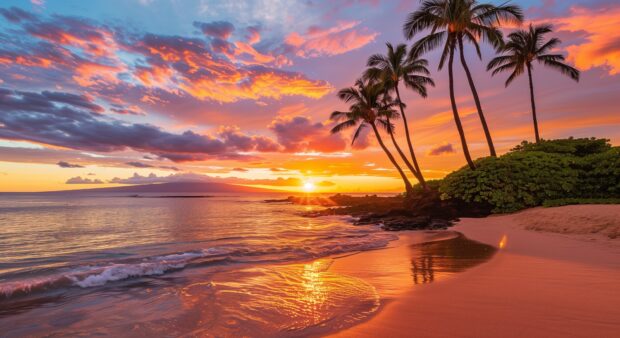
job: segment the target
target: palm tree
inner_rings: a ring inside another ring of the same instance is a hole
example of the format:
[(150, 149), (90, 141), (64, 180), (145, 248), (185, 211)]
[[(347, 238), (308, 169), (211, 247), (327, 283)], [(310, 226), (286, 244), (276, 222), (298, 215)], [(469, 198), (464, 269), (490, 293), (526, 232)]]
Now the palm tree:
[(542, 25), (532, 26), (530, 23), (529, 30), (519, 30), (509, 34), (508, 39), (504, 47), (500, 49), (501, 55), (494, 58), (488, 65), (487, 70), (493, 70), (492, 75), (507, 71), (512, 71), (506, 82), (506, 88), (517, 77), (527, 71), (529, 82), (532, 112), (536, 142), (540, 141), (532, 77), (533, 61), (537, 61), (541, 65), (546, 66), (559, 71), (563, 74), (578, 82), (580, 74), (578, 70), (562, 62), (566, 59), (560, 54), (547, 54), (554, 48), (562, 42), (558, 38), (552, 38), (545, 42), (544, 35), (553, 31), (551, 25)]
[(381, 104), (383, 95), (385, 91), (383, 84), (379, 83), (364, 83), (361, 79), (356, 81), (356, 86), (342, 89), (338, 93), (338, 97), (345, 102), (350, 103), (349, 111), (345, 112), (335, 111), (331, 114), (330, 119), (340, 123), (332, 128), (331, 133), (337, 133), (350, 128), (358, 126), (352, 138), (352, 145), (357, 140), (363, 129), (369, 126), (371, 127), (379, 144), (403, 180), (408, 195), (412, 194), (413, 188), (408, 178), (396, 161), (393, 155), (385, 145), (379, 132), (378, 126), (389, 131), (392, 127), (385, 117), (393, 115), (393, 110), (385, 105)]
[[(367, 64), (370, 68), (365, 72), (364, 77), (375, 81), (380, 81), (388, 91), (394, 91), (398, 102), (405, 130), (405, 134), (411, 158), (410, 162), (404, 154), (399, 151), (404, 161), (412, 172), (424, 187), (426, 187), (426, 183), (416, 157), (411, 139), (407, 120), (400, 94), (399, 85), (402, 80), (406, 87), (416, 92), (423, 97), (427, 97), (427, 85), (435, 86), (433, 80), (427, 76), (431, 73), (427, 70), (428, 60), (418, 58), (417, 55), (407, 56), (407, 46), (404, 44), (397, 45), (395, 49), (391, 43), (386, 43), (387, 49), (387, 55), (376, 54), (369, 57)], [(398, 144), (394, 141), (395, 147), (399, 150)], [(392, 130), (388, 130), (393, 138)], [(410, 166), (412, 161), (413, 168)]]
[(507, 4), (507, 3), (497, 6), (490, 4), (480, 4), (475, 0), (428, 0), (423, 2), (420, 8), (409, 15), (403, 27), (404, 34), (407, 39), (411, 39), (419, 32), (430, 29), (430, 33), (418, 41), (414, 46), (414, 54), (423, 53), (435, 49), (443, 44), (443, 48), (438, 69), (442, 69), (447, 57), (450, 88), (451, 105), (465, 156), (470, 168), (475, 168), (468, 149), (466, 140), (456, 105), (454, 92), (453, 65), (455, 48), (459, 47), (461, 62), (466, 74), (485, 134), (491, 155), (495, 157), (495, 151), (489, 129), (484, 116), (476, 89), (464, 56), (463, 40), (472, 43), (478, 55), (481, 55), (478, 40), (487, 41), (497, 48), (503, 43), (502, 32), (496, 27), (503, 22), (511, 22), (520, 23), (523, 19), (523, 15), (519, 7)]
[(398, 119), (400, 116), (396, 111), (391, 108), (396, 105), (400, 105), (404, 106), (403, 102), (394, 102), (388, 92), (387, 88), (384, 87), (383, 102), (382, 110), (386, 113), (383, 114), (386, 120), (386, 131), (390, 137), (393, 144), (401, 158), (412, 173), (418, 180), (424, 189), (427, 190), (429, 189), (420, 171), (417, 171), (402, 150), (395, 138), (395, 129), (394, 125), (391, 121), (391, 119)]

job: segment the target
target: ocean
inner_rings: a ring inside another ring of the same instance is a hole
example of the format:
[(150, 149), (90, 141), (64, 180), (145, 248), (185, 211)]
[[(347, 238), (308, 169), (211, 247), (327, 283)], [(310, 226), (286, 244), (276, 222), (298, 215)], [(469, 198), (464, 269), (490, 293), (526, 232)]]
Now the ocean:
[(338, 216), (310, 218), (301, 215), (312, 207), (278, 203), (265, 203), (265, 199), (278, 198), (274, 195), (216, 194), (202, 198), (164, 198), (154, 195), (138, 197), (121, 196), (117, 193), (93, 196), (11, 195), (0, 196), (0, 336), (177, 336), (298, 336), (319, 335), (351, 326), (364, 320), (378, 309), (381, 300), (374, 287), (362, 279), (331, 273), (328, 269), (334, 257), (385, 247), (398, 237), (375, 226), (353, 226), (350, 218)]

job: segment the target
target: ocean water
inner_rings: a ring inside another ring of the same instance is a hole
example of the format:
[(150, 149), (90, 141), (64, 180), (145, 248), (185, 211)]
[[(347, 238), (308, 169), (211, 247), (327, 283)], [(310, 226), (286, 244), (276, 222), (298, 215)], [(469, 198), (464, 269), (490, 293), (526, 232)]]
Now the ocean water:
[(380, 299), (374, 287), (362, 279), (332, 273), (328, 269), (335, 256), (385, 247), (398, 237), (375, 226), (353, 226), (347, 217), (306, 218), (300, 215), (309, 207), (263, 201), (274, 196), (220, 194), (206, 198), (161, 198), (157, 196), (129, 197), (116, 194), (85, 197), (50, 196), (0, 196), (0, 336), (34, 336), (55, 335), (68, 336), (101, 335), (116, 336), (285, 336), (318, 335), (347, 327), (364, 320), (378, 310)]

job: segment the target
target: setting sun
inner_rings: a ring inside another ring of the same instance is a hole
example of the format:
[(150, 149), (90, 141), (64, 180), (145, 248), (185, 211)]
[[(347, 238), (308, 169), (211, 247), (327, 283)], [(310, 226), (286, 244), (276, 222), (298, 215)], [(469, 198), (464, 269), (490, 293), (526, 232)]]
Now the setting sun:
[(311, 182), (305, 182), (303, 186), (303, 190), (307, 192), (313, 192), (316, 188), (315, 184)]

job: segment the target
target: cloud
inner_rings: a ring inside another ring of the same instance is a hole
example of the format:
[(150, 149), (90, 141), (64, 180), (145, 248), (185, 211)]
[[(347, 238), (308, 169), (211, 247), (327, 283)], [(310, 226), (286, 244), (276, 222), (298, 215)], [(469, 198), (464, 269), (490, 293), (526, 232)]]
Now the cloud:
[(238, 167), (234, 168), (233, 167), (232, 171), (245, 172), (249, 171), (248, 170), (244, 168)]
[[(263, 98), (280, 99), (286, 96), (301, 96), (311, 98), (321, 98), (334, 89), (326, 81), (310, 79), (302, 73), (277, 69), (291, 61), (271, 50), (260, 50), (252, 46), (261, 39), (257, 27), (247, 28), (247, 36), (238, 41), (228, 42), (233, 30), (232, 24), (226, 22), (194, 23), (209, 36), (209, 39), (162, 35), (129, 31), (117, 26), (106, 26), (89, 19), (57, 15), (49, 17), (38, 17), (16, 8), (0, 9), (0, 14), (21, 29), (11, 33), (20, 35), (20, 39), (4, 41), (0, 54), (0, 66), (5, 74), (20, 78), (25, 82), (42, 82), (55, 85), (60, 83), (71, 88), (86, 89), (105, 99), (104, 92), (126, 92), (127, 88), (143, 92), (142, 96), (153, 101), (158, 101), (158, 94), (163, 92), (181, 98), (189, 95), (197, 99), (223, 103), (230, 103), (242, 100), (257, 100)], [(139, 110), (114, 107), (111, 111), (123, 114), (139, 113)]]
[(200, 29), (204, 35), (221, 39), (225, 40), (228, 39), (235, 29), (234, 25), (232, 23), (225, 21), (216, 21), (207, 23), (195, 21), (193, 24), (196, 28)]
[(265, 137), (253, 136), (245, 136), (237, 129), (224, 129), (223, 140), (189, 131), (178, 134), (169, 133), (149, 124), (133, 124), (110, 118), (103, 118), (95, 111), (87, 110), (84, 102), (65, 99), (76, 97), (59, 93), (41, 93), (17, 91), (0, 88), (0, 130), (0, 138), (12, 140), (25, 140), (73, 149), (101, 152), (110, 152), (131, 149), (138, 151), (151, 153), (176, 162), (203, 160), (212, 157), (241, 159), (245, 156), (235, 152), (243, 149), (247, 150), (268, 151), (275, 149), (274, 142)]
[[(137, 67), (135, 75), (144, 86), (161, 88), (171, 92), (180, 90), (202, 100), (208, 99), (213, 101), (229, 103), (244, 99), (254, 100), (264, 98), (280, 99), (284, 96), (303, 96), (311, 98), (321, 98), (333, 89), (327, 82), (311, 80), (300, 73), (286, 71), (269, 67), (268, 64), (278, 62), (277, 57), (261, 53), (245, 43), (228, 44), (220, 40), (215, 46), (223, 55), (216, 53), (203, 40), (172, 36), (148, 34), (132, 42), (127, 42), (126, 46), (132, 53), (141, 54), (149, 65)], [(249, 55), (251, 62), (236, 62), (239, 55)]]
[(328, 181), (321, 181), (315, 184), (315, 185), (319, 187), (332, 187), (336, 185), (334, 182)]
[(180, 171), (180, 169), (176, 167), (172, 166), (159, 166), (159, 168), (167, 170)]
[(620, 6), (611, 4), (604, 8), (592, 9), (581, 7), (572, 7), (568, 15), (563, 16), (550, 19), (556, 26), (556, 30), (560, 33), (564, 32), (577, 33), (585, 37), (574, 42), (565, 48), (568, 53), (568, 60), (576, 65), (576, 67), (582, 70), (587, 70), (594, 67), (608, 67), (610, 75), (615, 75), (620, 73), (620, 33), (617, 29), (620, 24)]
[(448, 143), (445, 144), (436, 146), (431, 149), (428, 153), (429, 155), (433, 156), (437, 156), (443, 154), (453, 153), (456, 151), (455, 150), (452, 144)]
[(115, 113), (123, 115), (146, 115), (144, 111), (139, 107), (134, 105), (127, 107), (120, 105), (113, 104), (111, 109), (110, 110)]
[(128, 162), (124, 163), (126, 164), (133, 167), (142, 168), (153, 168), (154, 166), (152, 165), (140, 162)]
[(346, 22), (341, 22), (335, 26), (327, 28), (323, 28), (316, 26), (311, 26), (306, 33), (302, 34), (295, 32), (288, 35), (285, 40), (285, 45), (287, 49), (293, 49), (296, 56), (307, 58), (337, 55), (346, 53), (353, 50), (358, 49), (374, 41), (378, 33), (356, 28), (360, 23), (359, 21), (350, 21)]
[(318, 122), (314, 123), (308, 117), (302, 116), (279, 116), (270, 123), (269, 127), (276, 135), (278, 141), (287, 152), (306, 152), (310, 151), (321, 152), (337, 152), (346, 149), (346, 141), (338, 134), (331, 135), (328, 127), (322, 123)]
[(276, 152), (280, 150), (280, 145), (273, 140), (265, 136), (249, 136), (242, 133), (238, 127), (234, 126), (227, 127), (219, 127), (218, 135), (228, 147), (230, 147), (239, 151), (247, 152), (251, 151), (268, 152)]
[(7, 20), (13, 23), (19, 23), (23, 21), (30, 21), (36, 19), (36, 16), (28, 12), (16, 7), (12, 7), (8, 9), (0, 8), (0, 15), (4, 16)]
[(60, 161), (56, 164), (60, 167), (63, 168), (84, 168), (84, 166), (77, 164), (72, 164), (64, 161)]
[(267, 185), (285, 187), (300, 187), (303, 183), (302, 179), (292, 177), (286, 178), (279, 177), (275, 179), (246, 179), (233, 177), (225, 178), (213, 177), (206, 175), (192, 173), (174, 174), (166, 176), (157, 176), (156, 174), (152, 173), (146, 176), (143, 176), (135, 172), (134, 175), (127, 178), (119, 178), (117, 177), (109, 181), (109, 183), (122, 184), (151, 184), (177, 182), (213, 182), (246, 185)]
[(64, 183), (69, 184), (103, 184), (104, 182), (99, 179), (82, 178), (81, 176), (77, 176), (69, 179)]
[(245, 39), (248, 44), (253, 45), (261, 41), (260, 28), (260, 27), (256, 25), (257, 26), (248, 26), (246, 29)]

